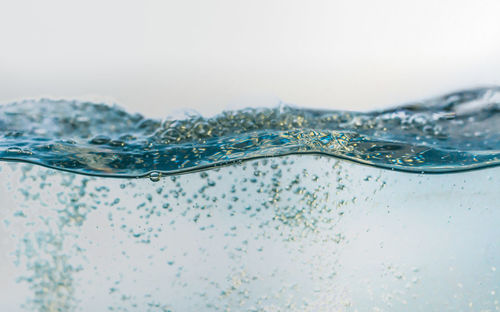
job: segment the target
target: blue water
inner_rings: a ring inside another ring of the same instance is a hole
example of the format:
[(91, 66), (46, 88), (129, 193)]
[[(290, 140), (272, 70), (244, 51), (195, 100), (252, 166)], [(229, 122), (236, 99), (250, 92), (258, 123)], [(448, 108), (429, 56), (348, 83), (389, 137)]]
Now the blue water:
[(114, 106), (77, 101), (29, 100), (0, 106), (0, 159), (0, 221), (0, 311), (12, 311), (448, 311), (495, 311), (500, 309), (500, 209), (498, 191), (500, 183), (500, 88), (482, 88), (452, 93), (437, 98), (372, 112), (322, 111), (285, 106), (228, 111), (211, 117), (190, 114), (183, 118), (149, 119)]
[(130, 114), (118, 107), (86, 102), (41, 100), (14, 103), (0, 107), (0, 159), (33, 163), (61, 170), (100, 176), (131, 177), (168, 175), (232, 163), (255, 158), (309, 153), (329, 155), (365, 164), (396, 170), (433, 173), (459, 171), (498, 165), (500, 160), (500, 88), (482, 88), (453, 93), (433, 99), (373, 112), (357, 112), (302, 109), (284, 105), (276, 108), (254, 108), (227, 112), (208, 118), (196, 115), (187, 116), (183, 119), (148, 119), (139, 114)]

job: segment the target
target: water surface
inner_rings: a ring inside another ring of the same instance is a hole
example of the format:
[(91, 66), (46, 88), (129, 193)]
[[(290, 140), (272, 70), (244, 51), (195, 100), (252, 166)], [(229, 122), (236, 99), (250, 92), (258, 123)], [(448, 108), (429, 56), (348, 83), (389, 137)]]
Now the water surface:
[(18, 102), (0, 107), (0, 159), (29, 162), (67, 171), (103, 176), (138, 177), (155, 172), (167, 175), (237, 162), (253, 158), (312, 153), (333, 156), (388, 169), (416, 172), (451, 172), (492, 166), (500, 164), (500, 88), (482, 88), (453, 93), (433, 99), (375, 112), (322, 111), (296, 108), (284, 105), (274, 108), (255, 108), (225, 112), (212, 117), (192, 115), (182, 119), (150, 119), (138, 114), (130, 114), (116, 106), (84, 102), (43, 100)]

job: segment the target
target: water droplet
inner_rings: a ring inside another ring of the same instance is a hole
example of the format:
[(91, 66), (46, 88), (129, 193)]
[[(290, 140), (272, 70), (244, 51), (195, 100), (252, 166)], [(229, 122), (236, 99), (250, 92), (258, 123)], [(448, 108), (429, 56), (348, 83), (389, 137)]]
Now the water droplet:
[(20, 154), (22, 153), (22, 149), (18, 147), (9, 147), (6, 151), (9, 153), (15, 153)]
[(34, 134), (39, 135), (43, 135), (47, 134), (47, 130), (43, 128), (37, 128), (33, 130)]
[(149, 175), (150, 180), (153, 182), (157, 182), (159, 181), (161, 177), (161, 173), (157, 172), (151, 172)]
[(172, 128), (171, 128), (167, 130), (162, 134), (162, 138), (169, 140), (174, 141), (180, 140), (181, 136), (181, 134), (176, 129)]
[(193, 129), (196, 135), (202, 137), (206, 136), (210, 136), (211, 132), (210, 126), (206, 122), (200, 121), (194, 125)]
[(126, 145), (125, 142), (118, 140), (113, 140), (109, 142), (109, 145), (114, 146), (120, 146), (122, 147)]
[(89, 117), (85, 116), (77, 116), (75, 119), (76, 122), (81, 123), (89, 123), (90, 121)]
[(92, 139), (90, 141), (91, 144), (94, 144), (99, 145), (108, 143), (111, 139), (108, 137), (103, 135), (99, 135), (97, 136), (96, 136)]

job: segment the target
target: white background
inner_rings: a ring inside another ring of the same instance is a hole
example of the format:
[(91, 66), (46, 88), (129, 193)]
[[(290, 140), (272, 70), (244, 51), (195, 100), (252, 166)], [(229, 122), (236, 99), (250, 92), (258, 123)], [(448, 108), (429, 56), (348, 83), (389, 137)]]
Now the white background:
[(215, 112), (230, 107), (273, 105), (280, 100), (300, 106), (345, 109), (371, 109), (419, 99), (458, 89), (483, 85), (500, 84), (500, 0), (463, 1), (440, 1), (432, 0), (410, 1), (387, 0), (377, 1), (341, 1), (259, 0), (165, 1), (97, 0), (75, 1), (50, 0), (42, 1), (0, 1), (0, 103), (36, 97), (104, 99), (151, 116), (162, 116), (178, 109), (189, 108), (205, 113)]

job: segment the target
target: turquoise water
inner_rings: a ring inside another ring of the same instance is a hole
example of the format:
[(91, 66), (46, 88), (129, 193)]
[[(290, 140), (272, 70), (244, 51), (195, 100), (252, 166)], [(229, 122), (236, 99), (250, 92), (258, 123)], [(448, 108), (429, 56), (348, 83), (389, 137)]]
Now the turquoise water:
[(285, 106), (227, 112), (210, 117), (191, 115), (178, 119), (155, 120), (128, 113), (118, 107), (91, 103), (43, 100), (18, 102), (0, 107), (0, 158), (0, 194), (2, 201), (0, 233), (0, 307), (6, 311), (433, 311), (495, 311), (500, 309), (500, 230), (499, 181), (500, 89), (486, 88), (454, 93), (426, 101), (370, 113), (308, 110)]
[(499, 108), (500, 88), (484, 88), (453, 93), (434, 99), (375, 112), (320, 111), (296, 108), (284, 105), (274, 108), (230, 111), (208, 118), (196, 115), (187, 116), (183, 119), (150, 119), (138, 114), (131, 115), (118, 107), (91, 103), (45, 100), (20, 102), (0, 107), (0, 159), (29, 162), (57, 169), (100, 176), (138, 177), (150, 174), (167, 175), (227, 164), (254, 158), (311, 153), (328, 155), (389, 169), (416, 172), (450, 172), (499, 165), (500, 119)]

